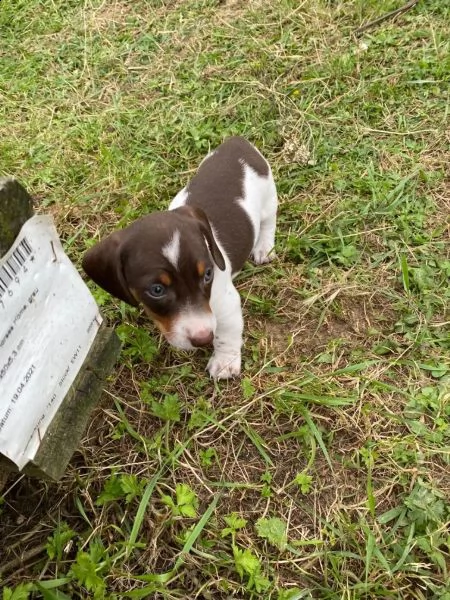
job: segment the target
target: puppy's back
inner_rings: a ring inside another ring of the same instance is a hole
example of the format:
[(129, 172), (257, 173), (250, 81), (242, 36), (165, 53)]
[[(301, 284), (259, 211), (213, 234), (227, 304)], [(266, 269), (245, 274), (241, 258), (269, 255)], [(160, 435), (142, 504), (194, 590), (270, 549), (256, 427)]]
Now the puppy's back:
[(238, 272), (249, 256), (254, 244), (257, 233), (247, 213), (238, 202), (245, 197), (244, 180), (247, 165), (259, 178), (267, 178), (271, 172), (267, 162), (255, 147), (242, 137), (235, 136), (228, 139), (204, 159), (195, 175), (186, 188), (188, 194), (186, 204), (199, 207), (205, 212), (219, 240), (231, 262), (233, 274)]

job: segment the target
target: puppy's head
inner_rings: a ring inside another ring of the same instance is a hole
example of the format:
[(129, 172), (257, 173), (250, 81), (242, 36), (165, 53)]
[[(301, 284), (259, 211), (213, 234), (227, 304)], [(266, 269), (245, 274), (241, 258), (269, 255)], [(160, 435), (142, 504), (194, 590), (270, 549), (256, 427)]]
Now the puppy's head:
[(175, 210), (151, 214), (136, 221), (125, 229), (115, 232), (87, 251), (83, 259), (83, 269), (97, 284), (116, 297), (134, 306), (142, 303), (145, 311), (172, 345), (182, 349), (190, 349), (212, 343), (216, 326), (216, 322), (209, 303), (215, 267), (225, 270), (225, 260), (214, 239), (207, 217), (201, 209), (185, 206)]

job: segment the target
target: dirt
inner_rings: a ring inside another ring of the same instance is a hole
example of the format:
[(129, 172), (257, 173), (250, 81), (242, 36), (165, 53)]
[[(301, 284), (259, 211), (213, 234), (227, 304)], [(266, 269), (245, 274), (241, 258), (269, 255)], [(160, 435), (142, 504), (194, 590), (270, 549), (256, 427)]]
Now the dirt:
[(268, 348), (270, 356), (278, 356), (280, 366), (284, 364), (286, 359), (290, 361), (309, 360), (321, 353), (329, 351), (333, 343), (340, 343), (348, 351), (357, 347), (375, 343), (371, 333), (390, 334), (396, 319), (395, 311), (389, 307), (383, 298), (374, 294), (357, 296), (344, 295), (338, 296), (331, 305), (322, 310), (307, 310), (301, 301), (294, 302), (290, 301), (289, 313), (293, 315), (291, 319), (259, 320), (252, 324), (251, 318), (249, 328), (262, 331), (261, 343)]

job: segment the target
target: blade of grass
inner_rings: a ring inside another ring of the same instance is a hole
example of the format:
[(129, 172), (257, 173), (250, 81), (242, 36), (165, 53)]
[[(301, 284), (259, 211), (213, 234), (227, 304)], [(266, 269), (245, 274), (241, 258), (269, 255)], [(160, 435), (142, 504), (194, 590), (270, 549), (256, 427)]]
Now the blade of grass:
[(193, 546), (195, 542), (201, 533), (216, 507), (221, 497), (221, 493), (217, 495), (215, 495), (212, 501), (192, 531), (189, 535), (177, 560), (174, 568), (176, 572), (184, 562), (185, 556), (189, 553)]
[(263, 446), (264, 442), (261, 437), (253, 428), (244, 425), (240, 425), (242, 430), (249, 438), (255, 446), (266, 464), (271, 465), (269, 466), (274, 467), (274, 464), (270, 457), (265, 450)]
[(414, 545), (413, 539), (415, 531), (415, 524), (414, 522), (410, 524), (410, 529), (407, 540), (406, 540), (404, 549), (400, 558), (391, 571), (394, 573), (400, 569), (403, 565), (412, 549)]
[(379, 360), (368, 360), (363, 362), (354, 364), (331, 372), (331, 375), (335, 376), (338, 375), (350, 373), (359, 372), (369, 367), (379, 363)]
[(407, 260), (405, 254), (401, 253), (399, 257), (402, 276), (403, 287), (406, 293), (410, 291), (409, 271), (408, 268)]
[(147, 585), (147, 586), (127, 592), (123, 593), (123, 597), (128, 598), (140, 599), (141, 598), (151, 598), (150, 594), (154, 594), (154, 593), (159, 591), (159, 586), (155, 585)]
[(356, 397), (338, 397), (300, 393), (298, 393), (288, 390), (283, 390), (280, 395), (283, 399), (302, 400), (320, 405), (333, 407), (348, 406), (354, 404), (357, 398)]
[(308, 426), (313, 434), (323, 453), (327, 462), (332, 470), (333, 470), (332, 464), (327, 450), (324, 443), (320, 432), (315, 424), (306, 408), (302, 408), (300, 411), (306, 422)]
[(371, 531), (368, 528), (366, 532), (367, 539), (366, 543), (365, 566), (365, 582), (368, 582), (369, 575), (371, 562), (375, 546), (375, 539)]
[(369, 509), (370, 515), (375, 519), (375, 509), (376, 503), (375, 498), (373, 492), (372, 469), (373, 461), (373, 455), (370, 450), (370, 458), (367, 471), (367, 481), (366, 485), (367, 499), (367, 505)]
[(135, 578), (141, 581), (156, 583), (166, 583), (174, 577), (180, 567), (184, 564), (185, 558), (189, 553), (210, 518), (218, 503), (222, 495), (220, 494), (214, 496), (212, 501), (187, 538), (173, 568), (168, 572), (157, 574), (148, 574), (136, 576)]
[(184, 444), (180, 444), (169, 456), (164, 462), (160, 469), (155, 473), (147, 485), (140, 502), (129, 538), (127, 544), (126, 556), (128, 557), (133, 548), (142, 525), (146, 510), (155, 487), (158, 481), (172, 462), (179, 457), (188, 445), (190, 440), (189, 440)]

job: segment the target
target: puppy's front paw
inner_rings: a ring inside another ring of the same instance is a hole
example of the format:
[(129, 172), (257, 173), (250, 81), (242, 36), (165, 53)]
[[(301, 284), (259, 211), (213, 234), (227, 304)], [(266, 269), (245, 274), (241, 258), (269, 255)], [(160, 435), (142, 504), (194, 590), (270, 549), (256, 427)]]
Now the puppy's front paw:
[(254, 263), (258, 265), (270, 262), (276, 258), (276, 256), (273, 245), (273, 242), (267, 242), (263, 240), (256, 245), (252, 252), (252, 256)]
[(234, 354), (220, 354), (214, 353), (207, 365), (207, 369), (211, 377), (218, 380), (231, 378), (240, 374), (241, 368), (241, 359), (240, 352), (238, 355)]

